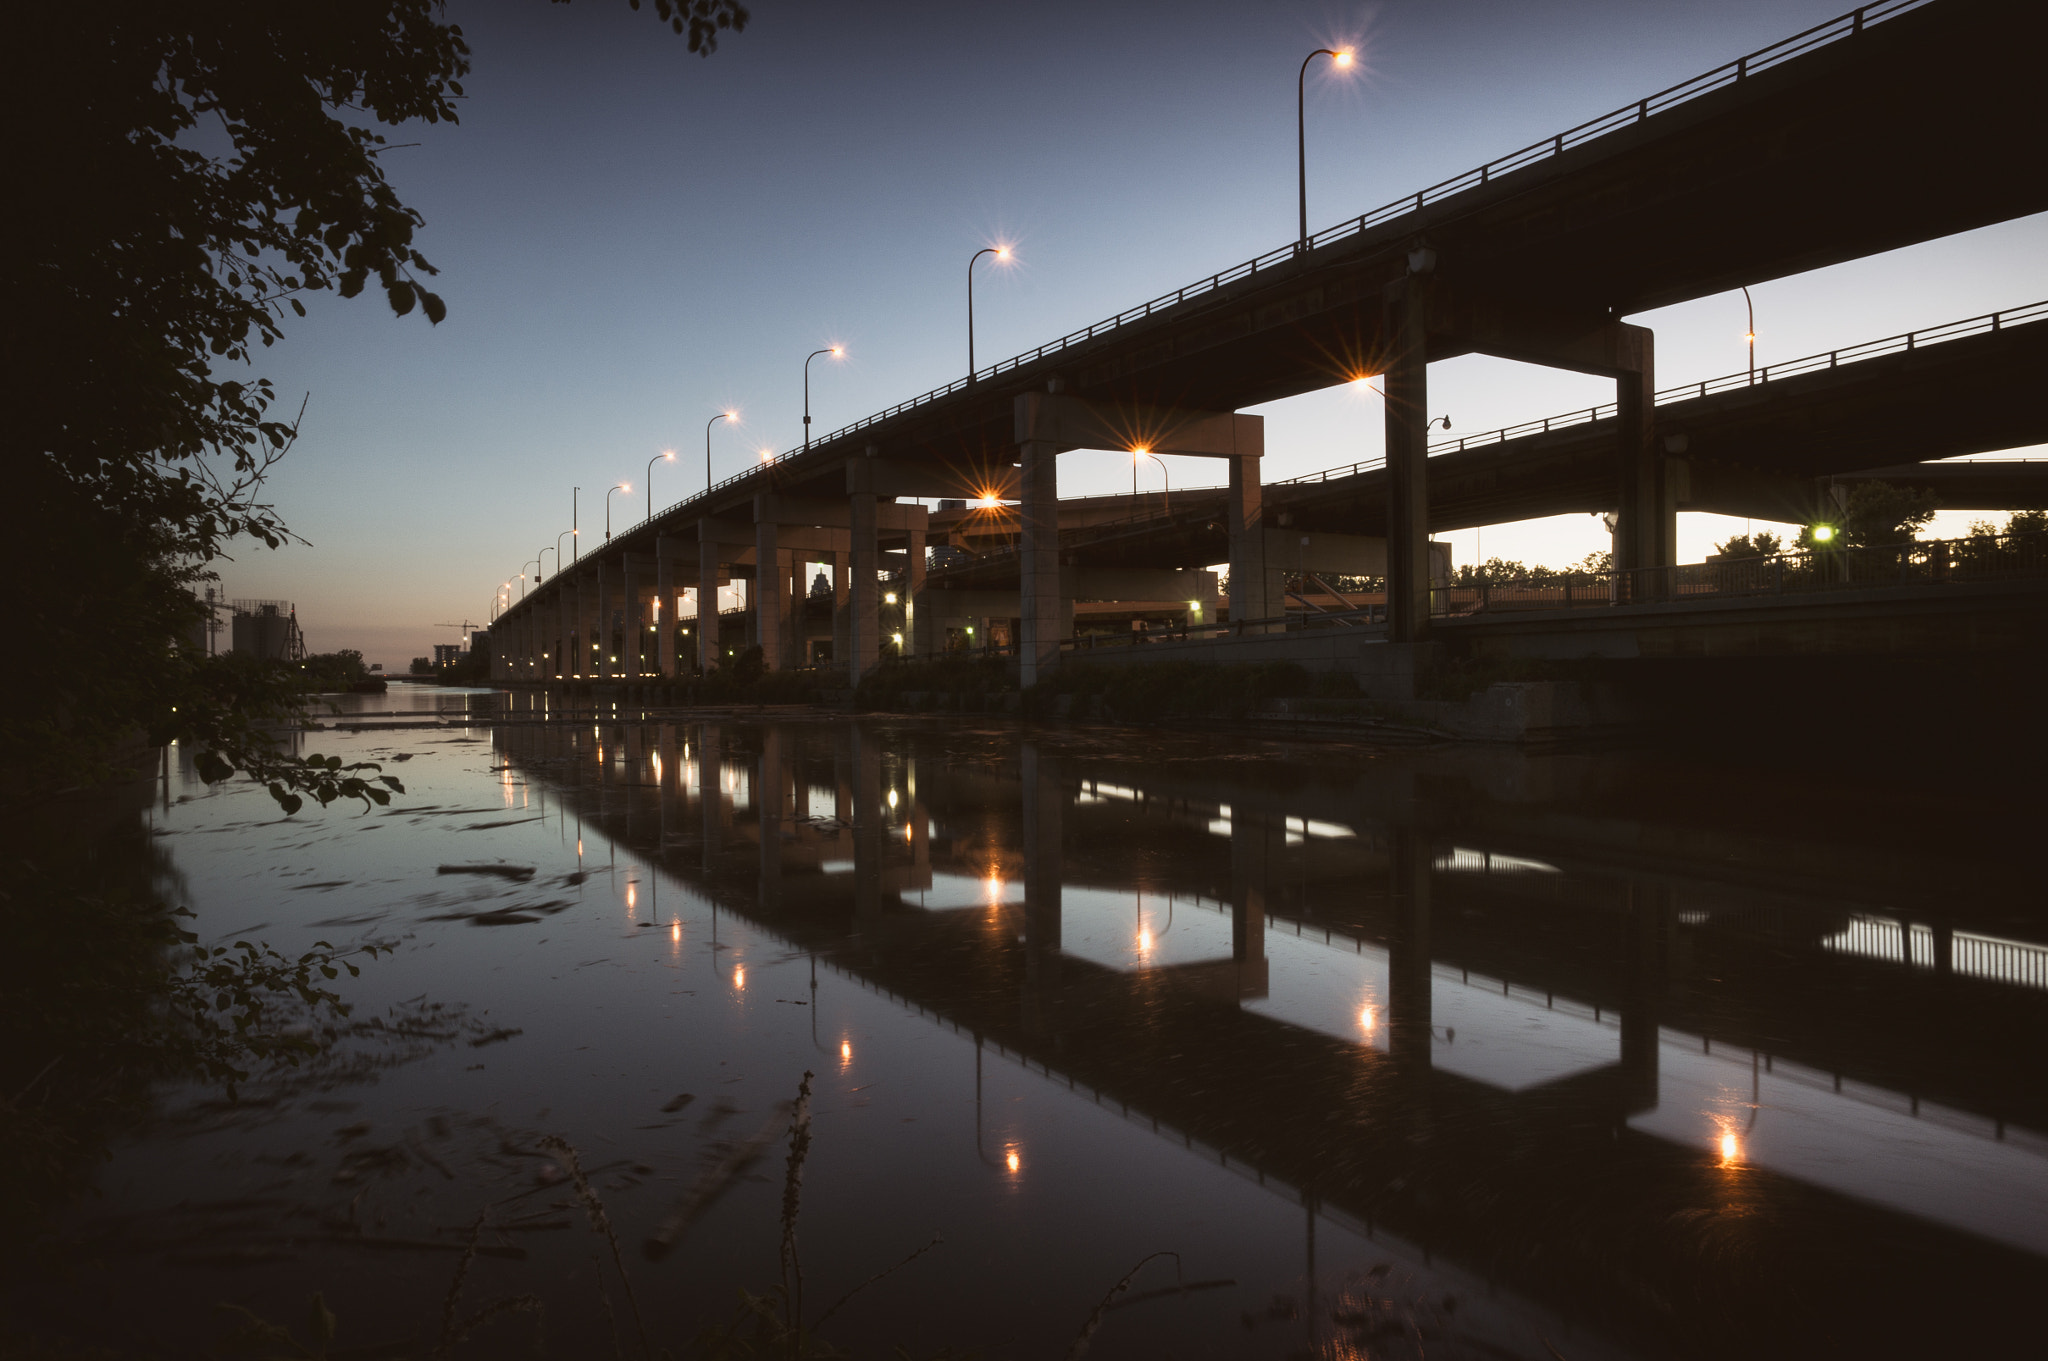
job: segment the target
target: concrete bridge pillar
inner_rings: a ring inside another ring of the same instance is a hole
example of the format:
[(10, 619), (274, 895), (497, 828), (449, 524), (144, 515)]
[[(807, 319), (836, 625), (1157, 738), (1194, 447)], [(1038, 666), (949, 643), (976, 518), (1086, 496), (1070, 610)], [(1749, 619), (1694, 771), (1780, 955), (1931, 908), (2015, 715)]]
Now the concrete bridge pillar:
[(596, 675), (609, 678), (615, 674), (617, 650), (613, 616), (616, 609), (617, 584), (617, 568), (609, 565), (605, 556), (598, 556), (596, 564), (597, 584)]
[(1658, 599), (1665, 595), (1666, 573), (1639, 571), (1676, 564), (1676, 501), (1669, 463), (1655, 437), (1653, 333), (1646, 328), (1617, 323), (1615, 330), (1617, 405), (1617, 447), (1620, 514), (1617, 518), (1615, 568), (1640, 573), (1623, 581), (1624, 599)]
[(926, 565), (926, 532), (919, 528), (913, 528), (908, 531), (905, 575), (902, 590), (904, 617), (904, 646), (900, 651), (914, 656), (918, 652), (915, 643), (917, 635), (919, 602), (925, 587)]
[(639, 555), (629, 550), (621, 553), (623, 587), (622, 591), (619, 666), (622, 674), (638, 679), (648, 669), (645, 656), (647, 645), (644, 608), (642, 603)]
[(778, 544), (778, 527), (772, 517), (769, 496), (756, 496), (755, 514), (756, 588), (753, 599), (756, 641), (762, 650), (764, 666), (769, 670), (781, 670), (790, 664), (783, 651), (788, 631), (788, 606), (786, 577)]
[(1388, 492), (1387, 583), (1389, 642), (1410, 643), (1426, 640), (1430, 625), (1427, 459), (1428, 404), (1426, 338), (1428, 315), (1428, 276), (1413, 274), (1389, 286), (1384, 295), (1390, 358), (1384, 373), (1385, 453)]
[(850, 568), (851, 572), (848, 679), (855, 684), (880, 661), (878, 516), (872, 462), (878, 451), (869, 445), (866, 459), (849, 462), (849, 490), (851, 498)]
[(1019, 687), (1031, 686), (1058, 664), (1061, 637), (1058, 523), (1057, 460), (1059, 445), (1046, 440), (1028, 440), (1019, 445), (1022, 463), (1019, 475), (1019, 523), (1020, 637), (1017, 641)]
[(720, 663), (718, 605), (718, 584), (720, 572), (719, 544), (714, 522), (707, 518), (699, 522), (699, 577), (696, 618), (697, 649), (700, 672), (708, 673)]
[(674, 570), (675, 560), (669, 549), (668, 541), (658, 537), (656, 543), (656, 607), (654, 613), (655, 668), (664, 678), (673, 678), (677, 673), (677, 654), (676, 641), (679, 615)]
[(571, 608), (573, 597), (574, 578), (558, 572), (555, 586), (553, 630), (555, 634), (552, 659), (551, 675), (565, 679), (571, 672), (569, 664), (569, 651), (572, 622)]
[(1275, 597), (1267, 557), (1262, 505), (1261, 454), (1229, 457), (1229, 488), (1226, 513), (1230, 547), (1229, 582), (1229, 607), (1232, 624), (1251, 619), (1270, 618), (1282, 612), (1283, 602)]
[(832, 641), (834, 666), (845, 666), (850, 653), (849, 624), (849, 605), (850, 575), (849, 554), (835, 550), (830, 554), (833, 584)]

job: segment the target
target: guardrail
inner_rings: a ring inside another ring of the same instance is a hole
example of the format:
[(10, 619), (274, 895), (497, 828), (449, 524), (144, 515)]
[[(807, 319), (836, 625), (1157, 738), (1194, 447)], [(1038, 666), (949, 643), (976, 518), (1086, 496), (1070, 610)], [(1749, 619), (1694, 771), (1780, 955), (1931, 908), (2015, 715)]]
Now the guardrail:
[[(2048, 300), (1856, 344), (1764, 367), (1752, 374), (1748, 370), (1657, 390), (1653, 401), (1658, 406), (1749, 386), (1762, 386), (1775, 379), (1827, 369), (1888, 354), (1914, 351), (1926, 346), (2048, 319)], [(1432, 440), (1427, 453), (1434, 456), (1595, 423), (1616, 416), (1618, 407), (1612, 402), (1472, 435)], [(1311, 484), (1344, 478), (1384, 467), (1383, 456), (1308, 473), (1270, 485)]]
[[(1302, 252), (1343, 240), (1457, 194), (1486, 185), (1502, 175), (1564, 154), (1573, 148), (1730, 85), (1810, 51), (1855, 36), (1884, 21), (1928, 5), (1934, 0), (1877, 0), (1646, 97), (1313, 234), (1306, 243), (1292, 241), (1211, 276), (1126, 309), (1114, 315), (863, 418), (812, 442), (825, 445), (971, 387), (975, 382), (1009, 372), (1201, 296), (1300, 257)], [(757, 475), (763, 469), (807, 452), (799, 446), (722, 480), (664, 512), (658, 520)]]

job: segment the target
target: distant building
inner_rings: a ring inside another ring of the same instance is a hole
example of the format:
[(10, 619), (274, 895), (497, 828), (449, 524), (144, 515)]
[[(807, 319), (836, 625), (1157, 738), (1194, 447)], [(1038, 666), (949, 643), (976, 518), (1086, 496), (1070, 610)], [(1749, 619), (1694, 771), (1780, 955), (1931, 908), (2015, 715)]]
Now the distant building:
[(292, 602), (271, 600), (232, 600), (231, 644), (233, 653), (254, 656), (268, 660), (301, 661), (305, 655), (303, 639)]
[(465, 650), (460, 644), (434, 644), (433, 649), (433, 665), (437, 668), (456, 663), (464, 654)]

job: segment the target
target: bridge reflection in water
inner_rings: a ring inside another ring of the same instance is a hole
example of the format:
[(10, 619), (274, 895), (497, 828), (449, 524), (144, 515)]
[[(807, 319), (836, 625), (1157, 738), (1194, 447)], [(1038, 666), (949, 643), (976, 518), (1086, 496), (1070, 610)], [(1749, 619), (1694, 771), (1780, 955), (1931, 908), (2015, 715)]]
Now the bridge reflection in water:
[[(678, 897), (729, 913), (809, 954), (812, 970), (891, 997), (976, 1045), (977, 1151), (995, 1172), (1016, 1175), (1029, 1150), (981, 1131), (983, 1063), (1015, 1062), (1301, 1203), (1310, 1280), (1318, 1223), (1339, 1225), (1482, 1278), (1503, 1303), (1573, 1320), (1629, 1349), (1952, 1354), (2017, 1334), (2048, 1275), (2048, 924), (2028, 919), (2025, 865), (1921, 822), (1915, 840), (1854, 814), (1839, 789), (1775, 796), (1744, 772), (1490, 751), (1375, 759), (1288, 751), (1286, 761), (1224, 761), (1205, 739), (895, 726), (699, 723), (501, 726), (496, 751), (638, 869), (626, 910), (681, 933)], [(851, 1039), (824, 1036), (817, 1047), (850, 1060)], [(1787, 821), (1802, 800), (1829, 814)]]

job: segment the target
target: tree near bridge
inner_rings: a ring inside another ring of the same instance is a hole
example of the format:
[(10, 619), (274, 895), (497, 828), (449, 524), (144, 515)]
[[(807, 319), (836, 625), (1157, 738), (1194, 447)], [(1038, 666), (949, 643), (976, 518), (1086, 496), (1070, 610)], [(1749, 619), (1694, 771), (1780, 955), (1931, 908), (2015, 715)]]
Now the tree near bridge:
[[(324, 777), (263, 747), (258, 722), (292, 712), (291, 687), (216, 676), (215, 661), (184, 645), (204, 617), (191, 592), (233, 543), (280, 547), (291, 536), (276, 508), (261, 499), (265, 473), (292, 447), (299, 419), (280, 419), (271, 383), (249, 372), (257, 351), (278, 341), (308, 292), (380, 293), (395, 315), (441, 320), (447, 305), (427, 285), (437, 272), (413, 243), (423, 217), (403, 203), (383, 172), (384, 128), (455, 121), (470, 49), (435, 0), (372, 0), (342, 5), (246, 0), (111, 0), (97, 5), (31, 5), (10, 22), (14, 57), (5, 95), (18, 135), (11, 152), (16, 209), (0, 221), (0, 264), (9, 305), (0, 316), (0, 357), (11, 384), (5, 460), (32, 513), (20, 518), (21, 563), (34, 565), (14, 678), (27, 701), (0, 712), (0, 760), (19, 777), (73, 781), (105, 774), (117, 752), (140, 733), (202, 744), (209, 775), (240, 765), (285, 788), (318, 787)], [(750, 17), (738, 0), (652, 0), (653, 14), (704, 55)]]

